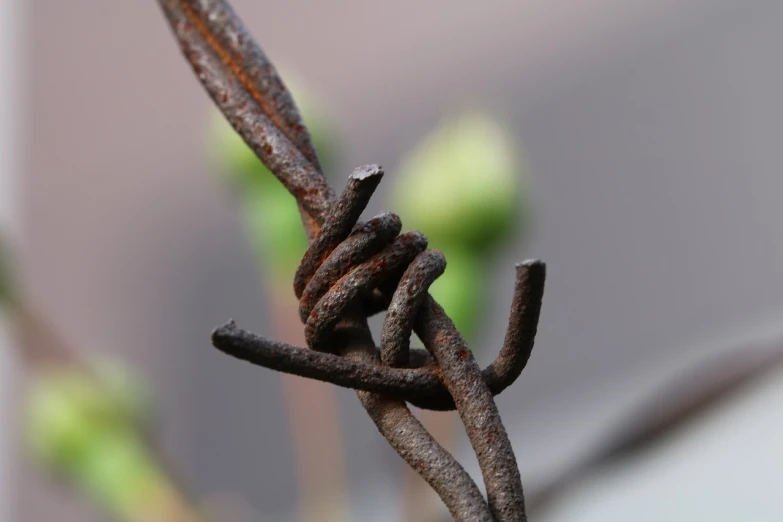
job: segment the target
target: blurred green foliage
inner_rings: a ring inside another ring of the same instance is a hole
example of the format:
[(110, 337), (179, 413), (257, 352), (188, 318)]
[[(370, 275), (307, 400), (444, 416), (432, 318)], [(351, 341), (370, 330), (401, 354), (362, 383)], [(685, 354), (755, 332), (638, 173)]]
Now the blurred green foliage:
[(406, 226), (418, 228), (435, 243), (441, 245), (457, 244), (484, 255), (508, 238), (524, 209), (523, 170), (517, 144), (508, 130), (484, 112), (470, 111), (445, 119), (402, 160), (394, 189), (393, 204)]
[(139, 515), (158, 499), (166, 496), (169, 486), (164, 472), (158, 466), (139, 433), (138, 423), (146, 415), (148, 401), (142, 387), (128, 376), (120, 365), (113, 363), (100, 366), (95, 376), (75, 368), (58, 366), (39, 371), (32, 383), (28, 398), (26, 426), (27, 440), (35, 456), (47, 467), (62, 474), (75, 483), (96, 503), (121, 520), (140, 520)]

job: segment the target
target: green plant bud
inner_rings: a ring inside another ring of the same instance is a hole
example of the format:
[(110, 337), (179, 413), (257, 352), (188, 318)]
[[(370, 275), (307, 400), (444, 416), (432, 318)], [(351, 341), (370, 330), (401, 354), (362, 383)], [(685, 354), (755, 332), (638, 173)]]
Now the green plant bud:
[(477, 326), (480, 319), (480, 313), (483, 309), (482, 268), (480, 261), (475, 253), (457, 246), (448, 246), (439, 249), (445, 255), (447, 262), (446, 270), (431, 286), (430, 291), (435, 300), (442, 306), (464, 338), (469, 341), (473, 338)]
[(243, 198), (242, 205), (246, 233), (256, 258), (264, 269), (268, 270), (273, 279), (290, 283), (296, 268), (307, 248), (307, 238), (302, 225), (301, 217), (295, 199), (280, 183), (261, 189), (247, 191)]
[(116, 399), (94, 380), (86, 377), (80, 371), (63, 369), (45, 371), (36, 380), (30, 392), (27, 410), (27, 423), (29, 439), (35, 454), (52, 467), (70, 469), (77, 466), (99, 432), (107, 427), (130, 426), (122, 410), (116, 407)]
[(129, 418), (126, 409), (117, 398), (117, 391), (103, 385), (100, 381), (77, 370), (60, 368), (46, 370), (39, 375), (32, 385), (27, 405), (27, 440), (35, 456), (53, 471), (59, 472), (77, 485), (97, 503), (121, 520), (134, 520), (133, 514), (143, 506), (147, 506), (160, 489), (166, 486), (167, 480), (155, 464)]
[(45, 464), (55, 469), (73, 469), (77, 467), (83, 453), (90, 445), (94, 437), (95, 429), (89, 418), (79, 407), (74, 405), (73, 399), (65, 390), (71, 387), (70, 383), (62, 382), (60, 376), (48, 375), (46, 377), (36, 380), (28, 398), (27, 409), (27, 440), (35, 456)]
[(429, 237), (434, 246), (449, 244), (484, 251), (495, 246), (506, 237), (516, 224), (523, 206), (523, 171), (518, 144), (505, 128), (486, 114), (479, 112), (466, 112), (456, 117), (445, 120), (429, 135), (422, 140), (402, 162), (393, 193), (393, 207), (400, 215), (406, 228), (418, 229)]

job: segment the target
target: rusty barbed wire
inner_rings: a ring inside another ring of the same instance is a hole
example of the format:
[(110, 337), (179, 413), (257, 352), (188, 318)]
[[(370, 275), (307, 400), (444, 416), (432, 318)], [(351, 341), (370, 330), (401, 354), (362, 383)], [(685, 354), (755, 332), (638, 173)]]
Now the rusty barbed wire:
[[(515, 456), (493, 398), (516, 380), (526, 365), (534, 343), (543, 292), (546, 266), (538, 260), (518, 264), (511, 314), (505, 340), (496, 360), (482, 372), (450, 318), (428, 293), (429, 285), (445, 270), (445, 260), (439, 252), (427, 248), (426, 238), (419, 232), (404, 232), (398, 216), (386, 212), (364, 223), (356, 223), (384, 174), (377, 164), (355, 169), (340, 197), (336, 198), (322, 174), (309, 134), (291, 97), (273, 67), (226, 1), (220, 0), (159, 0), (186, 58), (215, 103), (256, 154), (296, 198), (311, 242), (293, 281), (308, 348), (300, 348), (262, 338), (240, 329), (232, 322), (214, 330), (211, 341), (220, 351), (260, 366), (356, 389), (359, 399), (383, 436), (404, 460), (435, 489), (456, 521), (521, 522), (526, 520), (523, 490)], [(478, 460), (488, 495), (485, 500), (475, 483), (451, 454), (438, 444), (409, 410), (406, 403), (433, 410), (457, 409)], [(386, 310), (379, 348), (375, 344), (367, 324), (368, 316)], [(426, 349), (409, 349), (412, 331), (421, 339)]]

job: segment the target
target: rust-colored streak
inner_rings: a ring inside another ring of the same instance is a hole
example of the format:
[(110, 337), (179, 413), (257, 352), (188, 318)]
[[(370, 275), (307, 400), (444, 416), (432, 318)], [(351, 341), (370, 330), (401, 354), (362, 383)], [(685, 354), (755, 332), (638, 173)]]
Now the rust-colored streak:
[(313, 237), (317, 236), (320, 231), (320, 226), (316, 220), (309, 214), (303, 210), (303, 214), (306, 222), (305, 224)]
[(186, 2), (180, 1), (178, 3), (186, 17), (202, 36), (205, 42), (219, 57), (224, 64), (240, 82), (254, 101), (256, 102), (264, 113), (276, 126), (282, 130), (287, 128), (286, 123), (279, 118), (275, 111), (271, 110), (265, 100), (264, 96), (259, 92), (245, 73), (242, 68), (242, 64), (236, 62), (230, 52), (222, 45), (204, 22)]

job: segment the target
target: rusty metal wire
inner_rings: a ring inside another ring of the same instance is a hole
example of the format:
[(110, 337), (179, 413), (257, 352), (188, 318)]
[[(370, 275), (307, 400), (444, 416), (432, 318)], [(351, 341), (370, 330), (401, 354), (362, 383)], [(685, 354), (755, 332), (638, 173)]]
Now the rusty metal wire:
[[(534, 343), (543, 292), (546, 266), (538, 260), (518, 264), (513, 303), (504, 344), (494, 362), (482, 371), (449, 317), (427, 292), (429, 285), (445, 270), (445, 260), (439, 252), (427, 249), (427, 239), (419, 232), (402, 233), (399, 217), (386, 212), (364, 223), (356, 223), (384, 174), (376, 164), (359, 168), (352, 174), (343, 193), (336, 199), (322, 174), (312, 142), (291, 97), (274, 68), (225, 0), (159, 0), (184, 54), (212, 99), (257, 155), (296, 198), (311, 242), (293, 281), (308, 344), (306, 349), (260, 338), (229, 323), (213, 331), (212, 342), (220, 351), (260, 366), (356, 389), (359, 399), (383, 436), (405, 461), (435, 489), (456, 521), (519, 522), (526, 520), (523, 491), (514, 453), (493, 398), (516, 380), (526, 365)], [(487, 493), (487, 499), (457, 461), (439, 445), (412, 414), (406, 403), (433, 410), (457, 409), (478, 460)], [(376, 346), (367, 325), (367, 316), (386, 309), (380, 347)], [(427, 350), (409, 349), (412, 331), (421, 339)]]

